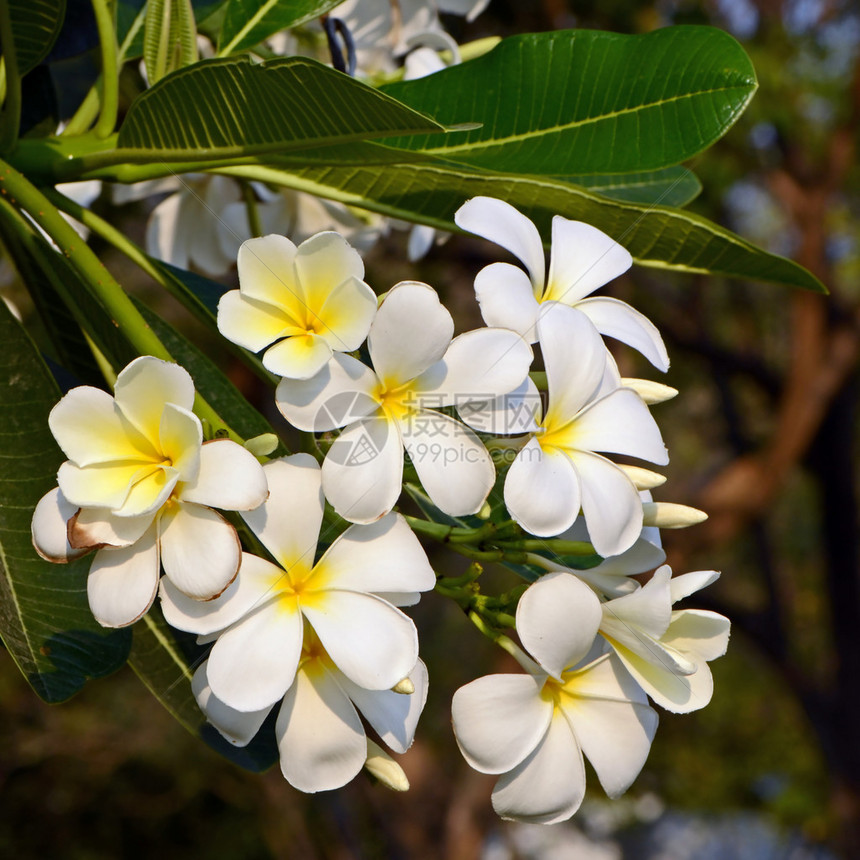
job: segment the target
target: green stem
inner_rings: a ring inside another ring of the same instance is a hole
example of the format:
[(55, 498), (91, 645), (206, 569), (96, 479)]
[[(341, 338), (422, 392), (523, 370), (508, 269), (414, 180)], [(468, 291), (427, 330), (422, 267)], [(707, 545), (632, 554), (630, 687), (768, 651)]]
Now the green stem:
[(60, 134), (64, 136), (77, 136), (87, 132), (99, 113), (100, 98), (99, 93), (100, 79), (90, 90)]
[[(25, 212), (42, 228), (81, 276), (89, 291), (140, 355), (150, 355), (169, 361), (174, 361), (167, 349), (147, 324), (121, 286), (45, 195), (10, 165), (0, 160), (0, 193), (13, 205)], [(208, 420), (213, 428), (226, 430), (232, 440), (241, 442), (241, 438), (231, 430), (209, 404), (197, 393), (195, 400), (195, 411), (202, 420)]]
[(94, 129), (96, 137), (103, 139), (112, 134), (116, 126), (118, 112), (119, 90), (118, 48), (116, 38), (116, 29), (113, 11), (114, 5), (109, 5), (108, 0), (92, 0), (92, 5), (96, 20), (100, 44), (101, 60), (101, 106), (98, 120)]
[(6, 79), (6, 95), (0, 120), (0, 153), (8, 153), (14, 149), (18, 139), (22, 104), (21, 83), (13, 35), (10, 4), (5, 0), (0, 1), (0, 41), (3, 47), (3, 55)]
[(262, 226), (260, 220), (256, 197), (250, 183), (246, 182), (241, 183), (242, 192), (247, 214), (249, 227), (252, 238), (261, 237), (263, 234)]
[(555, 539), (523, 539), (508, 543), (507, 541), (503, 546), (510, 549), (526, 551), (540, 551), (551, 552), (557, 555), (592, 556), (596, 554), (594, 548), (590, 543), (582, 541), (574, 541)]

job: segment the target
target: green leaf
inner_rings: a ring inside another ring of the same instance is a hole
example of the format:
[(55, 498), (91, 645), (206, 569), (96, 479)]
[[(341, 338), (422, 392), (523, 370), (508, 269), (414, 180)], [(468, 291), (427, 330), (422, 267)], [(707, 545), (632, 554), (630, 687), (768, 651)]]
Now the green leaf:
[(693, 172), (681, 166), (675, 166), (656, 171), (641, 173), (615, 174), (597, 174), (563, 177), (558, 177), (564, 182), (584, 187), (605, 197), (618, 200), (642, 204), (653, 204), (675, 207), (683, 207), (697, 197), (702, 189), (701, 183)]
[(35, 68), (50, 52), (63, 24), (66, 6), (65, 0), (2, 0), (8, 2), (14, 38), (19, 74), (23, 75)]
[(227, 7), (219, 39), (219, 55), (225, 56), (247, 50), (279, 31), (300, 25), (320, 16), (338, 5), (344, 0), (230, 0)]
[(387, 85), (383, 91), (448, 125), (466, 122), (482, 123), (480, 129), (433, 139), (423, 136), (390, 142), (394, 145), (431, 153), (444, 158), (504, 172), (553, 175), (646, 171), (674, 165), (700, 152), (722, 136), (743, 111), (758, 86), (753, 67), (742, 47), (727, 33), (709, 27), (676, 26), (641, 35), (625, 35), (584, 30), (523, 35), (508, 38), (484, 56), (419, 79)]
[(254, 65), (247, 57), (205, 60), (171, 74), (138, 98), (132, 105), (119, 133), (114, 160), (170, 162), (196, 160), (224, 160), (298, 149), (314, 149), (321, 146), (416, 131), (441, 131), (439, 124), (358, 81), (305, 58), (287, 58)]
[(144, 60), (149, 81), (152, 86), (169, 73), (190, 65), (198, 60), (195, 20), (190, 0), (148, 0), (144, 28)]
[(33, 548), (30, 535), (30, 521), (37, 501), (56, 484), (56, 470), (64, 459), (48, 428), (48, 414), (61, 395), (28, 335), (0, 301), (0, 340), (4, 345), (0, 361), (0, 547), (0, 632), (5, 646), (38, 695), (48, 702), (61, 702), (76, 693), (88, 678), (104, 676), (122, 666), (128, 654), (130, 639), (128, 630), (106, 630), (98, 625), (87, 606), (86, 581), (91, 559), (83, 558), (68, 564), (54, 564), (41, 559)]
[[(251, 771), (258, 772), (265, 770), (277, 761), (278, 753), (272, 724), (269, 720), (250, 744), (242, 749), (231, 745), (207, 723), (192, 693), (190, 684), (194, 670), (205, 657), (208, 649), (196, 645), (194, 636), (174, 630), (166, 623), (157, 604), (146, 616), (135, 624), (129, 663), (140, 679), (168, 711), (192, 734), (199, 737), (215, 750), (233, 762)], [(273, 715), (278, 712), (275, 706)]]
[[(143, 56), (144, 48), (144, 23), (146, 15), (146, 0), (119, 0), (117, 7), (117, 38), (121, 63)], [(219, 7), (224, 4), (225, 0), (191, 0), (195, 20), (199, 23), (203, 21)]]
[(337, 166), (310, 166), (289, 171), (248, 167), (224, 171), (238, 176), (281, 184), (395, 217), (427, 224), (447, 231), (456, 231), (452, 216), (464, 201), (479, 194), (504, 199), (534, 220), (544, 237), (549, 237), (551, 217), (556, 214), (593, 224), (625, 246), (638, 264), (683, 272), (714, 274), (778, 283), (826, 293), (825, 288), (813, 275), (794, 262), (765, 251), (700, 216), (681, 210), (610, 200), (578, 186), (550, 178), (498, 174), (441, 162), (434, 164), (389, 164), (382, 167)]

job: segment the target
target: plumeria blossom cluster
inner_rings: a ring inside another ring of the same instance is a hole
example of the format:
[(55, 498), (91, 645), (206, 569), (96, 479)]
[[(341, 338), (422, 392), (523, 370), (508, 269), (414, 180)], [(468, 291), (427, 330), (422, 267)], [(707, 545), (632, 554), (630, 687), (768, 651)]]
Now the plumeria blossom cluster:
[[(363, 259), (340, 233), (319, 231), (298, 244), (278, 233), (250, 239), (238, 251), (239, 288), (221, 296), (218, 329), (228, 340), (257, 354), (278, 380), (273, 401), (288, 423), (309, 437), (306, 452), (269, 460), (228, 439), (204, 440), (190, 376), (178, 366), (146, 356), (133, 361), (116, 379), (113, 396), (88, 386), (71, 390), (51, 412), (50, 427), (68, 459), (33, 516), (33, 541), (43, 557), (60, 562), (95, 549), (89, 576), (89, 602), (98, 621), (111, 627), (131, 624), (149, 609), (157, 590), (165, 620), (210, 648), (193, 675), (192, 691), (207, 720), (232, 744), (245, 746), (272, 721), (284, 777), (308, 793), (341, 787), (365, 767), (394, 789), (407, 787), (405, 775), (389, 754), (408, 750), (427, 696), (429, 670), (419, 658), (417, 627), (404, 611), (430, 589), (455, 600), (479, 629), (517, 658), (524, 672), (481, 677), (455, 692), (452, 708), (454, 734), (468, 764), (498, 778), (491, 801), (502, 817), (549, 824), (570, 817), (584, 799), (586, 757), (612, 798), (629, 788), (646, 760), (658, 724), (657, 707), (684, 714), (707, 705), (714, 687), (707, 663), (726, 651), (730, 624), (722, 615), (675, 605), (719, 578), (714, 570), (673, 576), (661, 545), (660, 528), (691, 525), (702, 513), (651, 499), (669, 456), (649, 407), (677, 393), (660, 383), (622, 378), (602, 335), (629, 343), (661, 371), (669, 367), (664, 342), (650, 321), (622, 301), (590, 295), (631, 266), (631, 256), (616, 241), (586, 224), (555, 217), (548, 269), (539, 232), (530, 220), (503, 201), (478, 197), (462, 205), (456, 224), (509, 250), (525, 267), (494, 262), (476, 274), (475, 290), (486, 326), (455, 335), (454, 320), (430, 284), (401, 281), (379, 296), (365, 280)], [(532, 584), (492, 598), (481, 591), (486, 561), (514, 565)], [(442, 543), (474, 562), (462, 577), (433, 571), (419, 538)]]

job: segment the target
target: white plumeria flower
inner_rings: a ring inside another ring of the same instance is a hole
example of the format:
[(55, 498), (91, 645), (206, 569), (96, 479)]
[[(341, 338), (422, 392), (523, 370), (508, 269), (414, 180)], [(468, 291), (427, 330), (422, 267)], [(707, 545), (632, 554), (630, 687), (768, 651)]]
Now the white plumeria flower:
[(413, 622), (393, 604), (404, 605), (416, 602), (420, 592), (434, 588), (435, 577), (420, 543), (402, 518), (394, 513), (369, 526), (353, 526), (341, 535), (315, 564), (315, 555), (324, 509), (319, 465), (309, 455), (300, 454), (267, 463), (264, 467), (270, 492), (267, 502), (254, 511), (243, 513), (243, 518), (277, 563), (244, 553), (239, 577), (222, 595), (204, 604), (189, 600), (168, 582), (162, 583), (162, 609), (170, 625), (205, 636), (222, 630), (210, 654), (206, 677), (214, 695), (229, 708), (245, 712), (259, 711), (282, 699), (295, 681), (304, 645), (310, 647), (308, 624), (333, 664), (355, 685), (368, 690), (389, 690), (411, 672), (418, 658), (417, 634)]
[(554, 302), (544, 305), (536, 325), (546, 369), (549, 394), (548, 406), (535, 434), (520, 451), (507, 473), (504, 490), (505, 503), (512, 517), (528, 532), (543, 537), (558, 535), (574, 524), (581, 506), (591, 539), (597, 553), (604, 557), (620, 555), (634, 543), (643, 528), (642, 504), (636, 487), (623, 468), (594, 452), (598, 451), (633, 456), (664, 465), (669, 459), (655, 421), (638, 394), (624, 387), (606, 389), (606, 351), (593, 324), (579, 310)]
[(575, 307), (588, 316), (600, 332), (622, 341), (638, 350), (656, 367), (664, 371), (669, 368), (669, 359), (659, 331), (646, 317), (625, 303), (608, 297), (587, 298), (592, 292), (625, 272), (633, 264), (630, 254), (610, 237), (591, 225), (555, 216), (552, 222), (551, 260), (547, 274), (542, 241), (534, 223), (505, 201), (477, 196), (466, 202), (455, 214), (455, 223), (461, 228), (501, 245), (522, 261), (528, 273), (509, 263), (494, 263), (481, 270), (475, 278), (475, 289), (483, 318), (488, 325), (512, 328), (533, 342), (537, 339), (536, 324), (541, 304), (552, 301)]
[(723, 656), (728, 645), (730, 622), (723, 616), (711, 611), (689, 609), (673, 611), (672, 604), (714, 582), (720, 575), (715, 571), (699, 571), (672, 578), (670, 568), (664, 564), (642, 588), (603, 604), (600, 632), (636, 680), (656, 704), (672, 712), (687, 713), (707, 706), (713, 692), (713, 680), (707, 661)]
[(117, 377), (114, 397), (94, 387), (82, 386), (69, 391), (50, 413), (48, 425), (68, 459), (58, 470), (58, 488), (45, 496), (35, 510), (32, 529), (35, 548), (50, 561), (65, 561), (82, 551), (97, 548), (87, 583), (90, 607), (99, 623), (112, 628), (130, 624), (149, 610), (158, 586), (159, 562), (173, 585), (192, 599), (207, 600), (221, 593), (236, 576), (242, 550), (234, 527), (211, 507), (227, 510), (251, 510), (267, 498), (266, 476), (254, 456), (230, 439), (203, 443), (201, 422), (191, 411), (195, 391), (190, 375), (180, 366), (147, 356), (134, 360)]
[[(355, 777), (366, 764), (368, 753), (368, 740), (359, 712), (392, 751), (402, 754), (411, 746), (418, 720), (426, 701), (429, 677), (425, 666), (420, 659), (409, 676), (415, 691), (407, 695), (387, 690), (368, 690), (354, 684), (327, 655), (316, 637), (311, 636), (303, 648), (296, 676), (281, 703), (275, 728), (282, 772), (291, 785), (305, 793), (339, 788)], [(192, 681), (192, 689), (208, 721), (229, 741), (237, 746), (245, 746), (257, 733), (273, 706), (252, 712), (241, 712), (228, 707), (213, 694), (207, 678), (208, 660), (196, 672)]]
[(390, 290), (371, 327), (367, 343), (374, 370), (348, 355), (336, 353), (321, 373), (306, 381), (283, 379), (276, 390), (276, 404), (287, 420), (300, 430), (323, 432), (345, 427), (328, 452), (322, 467), (323, 487), (327, 499), (341, 516), (353, 522), (371, 522), (391, 510), (401, 493), (404, 447), (434, 505), (450, 515), (469, 515), (480, 510), (494, 482), (495, 472), (491, 456), (474, 432), (438, 408), (498, 397), (522, 384), (533, 356), (530, 347), (516, 332), (500, 329), (480, 329), (453, 338), (454, 321), (432, 288), (419, 282), (402, 282)]
[(659, 720), (644, 694), (612, 653), (588, 662), (601, 617), (599, 600), (585, 584), (565, 573), (547, 574), (527, 589), (517, 606), (516, 627), (521, 641), (538, 663), (526, 675), (492, 675), (481, 678), (456, 691), (452, 704), (453, 727), (462, 753), (471, 766), (482, 773), (501, 774), (492, 794), (493, 807), (501, 817), (536, 823), (554, 823), (569, 818), (578, 808), (586, 791), (583, 754), (590, 760), (607, 795), (615, 798), (628, 788), (645, 763)]
[(278, 376), (306, 379), (314, 375), (329, 361), (334, 351), (356, 350), (366, 338), (377, 308), (377, 296), (363, 280), (364, 266), (360, 255), (337, 232), (322, 232), (308, 239), (297, 247), (286, 237), (275, 234), (243, 242), (237, 260), (240, 289), (227, 292), (221, 298), (218, 308), (218, 330), (228, 339), (254, 352), (269, 347), (263, 355), (263, 365)]

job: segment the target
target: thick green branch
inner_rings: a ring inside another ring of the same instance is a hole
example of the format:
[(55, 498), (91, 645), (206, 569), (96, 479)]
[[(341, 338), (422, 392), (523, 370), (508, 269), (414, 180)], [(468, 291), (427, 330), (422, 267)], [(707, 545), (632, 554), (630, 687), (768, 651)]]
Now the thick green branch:
[(22, 104), (21, 95), (21, 83), (15, 47), (10, 4), (5, 0), (0, 1), (0, 41), (3, 47), (3, 56), (6, 86), (6, 95), (0, 122), (0, 153), (7, 153), (14, 149), (18, 139)]
[(113, 10), (113, 5), (109, 5), (108, 0), (91, 0), (96, 20), (100, 44), (101, 62), (101, 106), (98, 120), (94, 129), (96, 137), (103, 139), (111, 135), (116, 127), (118, 108), (119, 84), (118, 51)]

